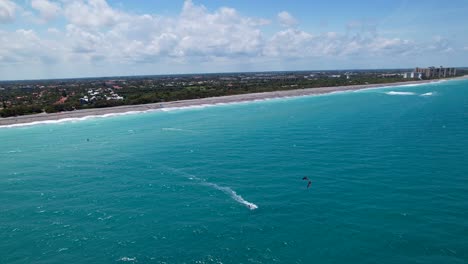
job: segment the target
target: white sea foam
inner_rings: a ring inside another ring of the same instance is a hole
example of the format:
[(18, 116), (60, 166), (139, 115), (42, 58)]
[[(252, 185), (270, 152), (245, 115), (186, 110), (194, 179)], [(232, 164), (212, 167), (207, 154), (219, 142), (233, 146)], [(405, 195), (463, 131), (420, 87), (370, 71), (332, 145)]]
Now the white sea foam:
[(118, 260), (119, 261), (128, 262), (132, 262), (136, 261), (136, 257), (133, 258), (129, 257), (123, 257)]
[(110, 216), (104, 217), (100, 217), (97, 219), (103, 221), (106, 220), (111, 219), (113, 217), (111, 214)]
[(384, 94), (391, 95), (415, 95), (415, 93), (413, 92), (403, 92), (393, 91), (389, 91), (391, 92), (387, 92)]
[[(190, 106), (176, 107), (169, 107), (165, 108), (153, 109), (138, 111), (132, 111), (117, 113), (113, 113), (98, 115), (91, 115), (82, 117), (72, 118), (65, 118), (54, 120), (35, 121), (27, 123), (23, 123), (7, 125), (0, 125), (0, 128), (7, 128), (24, 127), (38, 125), (56, 124), (67, 123), (73, 123), (93, 119), (113, 117), (131, 115), (144, 113), (155, 112), (169, 112), (179, 110), (197, 109), (201, 109), (207, 107), (221, 105), (226, 105), (229, 103), (221, 103), (217, 104), (207, 104)], [(232, 103), (237, 103), (236, 101)]]
[[(0, 128), (10, 128), (30, 126), (46, 124), (57, 124), (71, 122), (77, 122), (91, 119), (113, 117), (160, 111), (161, 112), (170, 112), (180, 110), (185, 110), (202, 109), (208, 107), (241, 104), (246, 104), (276, 100), (283, 100), (299, 98), (299, 97), (326, 96), (336, 94), (351, 92), (357, 92), (376, 89), (394, 88), (403, 87), (409, 87), (432, 84), (437, 84), (448, 80), (440, 80), (435, 82), (411, 84), (395, 85), (390, 84), (387, 86), (366, 88), (362, 89), (354, 90), (337, 91), (315, 94), (293, 95), (286, 96), (280, 95), (274, 96), (267, 98), (256, 99), (217, 103), (204, 104), (187, 106), (166, 106), (162, 108), (152, 109), (137, 111), (131, 111), (119, 113), (114, 113), (99, 115), (92, 115), (76, 118), (65, 118), (57, 120), (33, 121), (35, 122), (6, 125), (0, 125)], [(393, 91), (386, 93), (390, 95), (411, 95), (409, 94), (402, 94), (406, 92), (395, 92)]]
[(438, 84), (446, 81), (448, 80), (436, 80), (438, 81), (434, 81), (422, 83), (402, 84), (394, 85), (390, 84), (385, 86), (375, 87), (366, 88), (355, 90), (352, 91), (354, 92), (363, 92), (373, 90), (377, 90), (393, 88), (402, 88), (413, 87), (429, 85)]
[(428, 96), (432, 96), (435, 95), (435, 92), (429, 92), (427, 93), (422, 94), (419, 96), (424, 96), (424, 97)]
[(103, 118), (119, 116), (131, 115), (140, 113), (144, 113), (149, 112), (155, 110), (146, 110), (144, 111), (131, 111), (119, 113), (114, 113), (99, 115), (92, 115), (76, 118), (66, 118), (55, 120), (36, 121), (28, 123), (24, 123), (7, 125), (0, 126), (0, 128), (8, 128), (21, 127), (37, 125), (48, 124), (52, 124), (69, 123), (69, 122), (73, 123), (77, 122), (82, 121), (99, 118)]
[(170, 112), (178, 110), (191, 110), (202, 109), (208, 107), (227, 104), (225, 103), (214, 103), (212, 104), (208, 104), (192, 105), (188, 106), (172, 107), (171, 106), (169, 107), (158, 109), (161, 111), (166, 112)]
[(167, 131), (177, 131), (181, 132), (185, 131), (189, 131), (191, 130), (187, 130), (178, 128), (173, 128), (169, 127), (167, 128), (163, 128), (160, 130)]
[(245, 100), (216, 103), (194, 105), (184, 106), (169, 106), (161, 108), (144, 110), (140, 111), (132, 111), (117, 113), (113, 113), (98, 115), (91, 115), (82, 117), (72, 118), (66, 118), (55, 120), (33, 121), (34, 122), (5, 125), (0, 125), (0, 129), (3, 128), (9, 128), (24, 127), (38, 125), (56, 124), (67, 123), (73, 123), (92, 119), (112, 117), (130, 115), (153, 112), (171, 112), (185, 110), (190, 110), (203, 109), (209, 107), (224, 106), (231, 105), (246, 104), (262, 102), (269, 101), (284, 100), (293, 99), (301, 97), (321, 96), (325, 96), (333, 94), (349, 92), (347, 91), (335, 91), (321, 94), (312, 94), (298, 95), (284, 96), (280, 95), (267, 98), (254, 99), (250, 100), (250, 99)]
[(395, 86), (398, 87), (413, 87), (425, 85), (432, 83), (433, 82), (428, 82), (430, 83), (420, 83), (410, 84), (406, 84)]

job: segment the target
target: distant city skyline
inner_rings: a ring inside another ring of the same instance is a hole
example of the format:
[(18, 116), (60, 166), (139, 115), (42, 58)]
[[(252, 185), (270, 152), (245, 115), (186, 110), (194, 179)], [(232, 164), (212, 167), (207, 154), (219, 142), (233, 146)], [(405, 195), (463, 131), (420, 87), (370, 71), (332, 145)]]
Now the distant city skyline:
[(0, 0), (0, 80), (96, 77), (103, 76), (181, 74), (217, 72), (279, 71), (390, 68), (408, 68), (434, 66), (459, 67), (468, 65), (468, 35), (465, 28), (468, 23), (468, 1), (456, 0), (444, 5), (437, 1), (428, 0), (421, 4), (416, 4), (412, 1), (322, 1), (315, 2), (302, 0), (292, 3), (284, 1), (214, 0), (159, 1), (97, 0)]

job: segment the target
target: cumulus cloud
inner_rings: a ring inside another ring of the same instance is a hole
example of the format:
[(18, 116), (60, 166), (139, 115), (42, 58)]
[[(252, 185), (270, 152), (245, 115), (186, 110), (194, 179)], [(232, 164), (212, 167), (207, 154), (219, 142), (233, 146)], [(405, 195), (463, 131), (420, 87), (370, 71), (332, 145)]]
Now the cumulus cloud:
[(433, 39), (433, 41), (427, 46), (429, 50), (442, 52), (446, 53), (454, 51), (450, 42), (448, 39), (441, 36), (434, 36)]
[(124, 18), (129, 17), (125, 13), (118, 11), (109, 6), (106, 0), (73, 0), (67, 2), (64, 9), (65, 16), (67, 20), (71, 23), (75, 25), (90, 28), (111, 27)]
[(354, 34), (333, 32), (328, 32), (315, 35), (296, 29), (288, 29), (277, 32), (269, 39), (265, 46), (264, 52), (264, 56), (288, 57), (298, 58), (307, 57), (342, 57), (359, 54), (368, 55), (380, 55), (391, 54), (395, 55), (404, 54), (414, 51), (414, 42), (397, 38), (387, 38), (375, 36), (372, 34), (364, 34), (360, 32)]
[[(175, 58), (191, 57), (253, 56), (261, 51), (263, 42), (260, 27), (270, 22), (266, 20), (247, 17), (240, 15), (235, 9), (224, 7), (212, 12), (202, 5), (195, 5), (192, 1), (186, 0), (178, 17), (160, 17), (146, 14), (142, 15), (130, 15), (114, 9), (101, 0), (90, 0), (87, 2), (77, 1), (69, 3), (65, 8), (65, 15), (70, 22), (66, 29), (67, 39), (74, 40), (70, 50), (75, 53), (88, 54), (99, 54), (103, 56), (122, 57), (126, 60), (146, 61), (148, 57), (151, 60), (158, 56), (163, 56)], [(86, 20), (71, 13), (72, 7), (89, 11), (94, 8), (100, 12), (89, 12)], [(108, 27), (104, 30), (99, 30), (98, 27)]]
[(71, 47), (72, 52), (85, 54), (89, 53), (93, 53), (98, 51), (103, 48), (106, 42), (104, 41), (105, 37), (103, 33), (97, 32), (91, 32), (84, 30), (81, 28), (71, 24), (68, 24), (66, 30), (66, 35), (67, 39), (72, 40)]
[(264, 56), (277, 56), (300, 57), (304, 57), (311, 52), (311, 47), (316, 39), (313, 35), (303, 31), (292, 29), (288, 29), (275, 33), (265, 47), (264, 52)]
[(284, 27), (292, 27), (297, 25), (298, 23), (297, 19), (296, 19), (289, 13), (285, 11), (278, 13), (278, 15), (277, 15), (279, 23)]
[[(269, 37), (262, 30), (262, 26), (269, 24), (268, 20), (243, 16), (236, 9), (224, 7), (211, 11), (202, 5), (198, 5), (189, 0), (185, 0), (180, 14), (175, 17), (167, 17), (144, 14), (140, 15), (125, 13), (109, 6), (105, 0), (72, 0), (65, 5), (65, 16), (70, 22), (66, 30), (67, 37), (70, 41), (70, 51), (86, 58), (90, 56), (107, 57), (124, 61), (155, 61), (163, 57), (181, 61), (193, 58), (208, 60), (221, 57), (230, 58), (247, 57), (245, 58), (262, 57), (294, 58), (326, 56), (345, 56), (362, 52), (370, 54), (407, 52), (412, 43), (408, 40), (378, 37), (374, 29), (355, 23), (354, 27), (361, 27), (360, 31), (341, 33), (333, 32), (314, 34), (296, 29), (297, 20), (286, 11), (278, 13), (278, 19), (285, 28)], [(106, 26), (105, 30), (98, 29)]]
[(29, 63), (36, 63), (40, 62), (49, 63), (57, 61), (63, 53), (60, 46), (56, 42), (40, 38), (33, 30), (28, 30), (20, 29), (13, 32), (1, 31), (0, 29), (0, 48), (0, 57), (2, 57), (2, 63), (14, 64)]
[[(245, 16), (233, 8), (225, 7), (211, 10), (190, 0), (185, 1), (179, 14), (174, 16), (129, 13), (111, 6), (106, 0), (32, 0), (31, 4), (45, 20), (61, 16), (68, 22), (64, 27), (50, 28), (42, 35), (31, 30), (0, 31), (0, 66), (10, 63), (25, 63), (29, 62), (66, 65), (103, 63), (107, 65), (135, 65), (143, 63), (157, 64), (198, 65), (214, 63), (230, 64), (246, 62), (242, 65), (275, 59), (279, 61), (316, 58), (329, 59), (358, 55), (373, 56), (388, 55), (393, 57), (431, 49), (436, 52), (449, 50), (450, 44), (445, 38), (435, 38), (429, 43), (418, 44), (411, 40), (399, 38), (390, 38), (379, 35), (375, 24), (369, 25), (356, 21), (343, 26), (343, 32), (310, 32), (297, 29), (298, 21), (286, 11), (280, 12), (277, 18), (282, 27), (272, 33), (266, 33), (264, 26), (270, 24), (268, 19)], [(7, 0), (0, 0), (0, 10), (8, 3), (13, 4)]]
[(259, 51), (262, 41), (262, 35), (259, 26), (263, 25), (266, 21), (241, 16), (235, 9), (229, 8), (221, 8), (211, 14), (204, 6), (196, 6), (190, 1), (186, 1), (181, 14), (173, 26), (178, 39), (178, 44), (175, 49), (176, 54), (180, 56), (191, 55), (206, 55), (223, 56), (249, 54), (251, 55)]
[(53, 28), (48, 28), (47, 31), (49, 34), (60, 34), (60, 30), (59, 30), (56, 28), (51, 27)]
[(32, 0), (31, 3), (32, 8), (36, 10), (40, 13), (41, 18), (45, 20), (46, 21), (53, 19), (58, 16), (58, 15), (61, 10), (61, 8), (59, 4), (52, 2), (48, 0)]
[(18, 8), (16, 4), (9, 0), (1, 0), (0, 3), (0, 23), (5, 23), (13, 21), (15, 17), (15, 12), (17, 8)]

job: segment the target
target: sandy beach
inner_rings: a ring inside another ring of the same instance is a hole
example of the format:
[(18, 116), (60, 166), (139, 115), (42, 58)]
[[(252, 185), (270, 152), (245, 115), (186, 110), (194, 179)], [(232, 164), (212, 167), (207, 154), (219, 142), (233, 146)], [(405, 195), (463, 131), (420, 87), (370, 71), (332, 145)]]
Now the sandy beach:
[[(440, 80), (421, 80), (419, 81), (413, 81), (392, 83), (359, 85), (341, 86), (330, 87), (310, 88), (291, 90), (270, 92), (258, 93), (253, 93), (237, 95), (206, 98), (147, 104), (141, 105), (131, 105), (103, 108), (98, 108), (48, 114), (46, 113), (4, 118), (0, 118), (0, 126), (7, 126), (57, 120), (68, 119), (81, 118), (89, 116), (99, 116), (131, 112), (140, 112), (161, 109), (185, 107), (201, 105), (211, 105), (215, 104), (240, 102), (269, 99), (275, 98), (314, 95), (322, 94), (345, 91), (359, 90), (363, 89), (414, 84), (421, 84), (426, 83), (437, 82)], [(445, 79), (443, 80), (468, 79), (468, 75), (459, 77)]]

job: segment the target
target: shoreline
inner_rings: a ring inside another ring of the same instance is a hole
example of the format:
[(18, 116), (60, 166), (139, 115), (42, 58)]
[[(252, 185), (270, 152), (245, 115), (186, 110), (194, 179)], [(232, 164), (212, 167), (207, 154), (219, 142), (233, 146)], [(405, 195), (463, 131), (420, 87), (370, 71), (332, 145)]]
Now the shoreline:
[(327, 87), (309, 88), (290, 90), (234, 95), (185, 100), (137, 105), (130, 105), (102, 108), (84, 109), (73, 111), (54, 113), (44, 113), (14, 117), (0, 118), (0, 127), (8, 127), (26, 125), (33, 125), (39, 123), (43, 123), (48, 121), (53, 122), (57, 121), (90, 117), (104, 117), (108, 115), (115, 115), (136, 112), (143, 112), (193, 106), (222, 104), (244, 102), (289, 97), (294, 97), (314, 95), (327, 94), (336, 92), (353, 91), (366, 89), (408, 85), (415, 84), (435, 83), (444, 80), (468, 79), (468, 75), (458, 77), (434, 80), (425, 80), (401, 82), (376, 84), (355, 85)]

